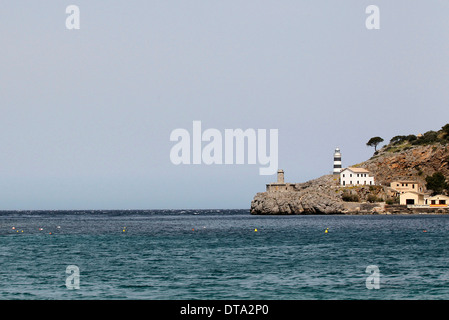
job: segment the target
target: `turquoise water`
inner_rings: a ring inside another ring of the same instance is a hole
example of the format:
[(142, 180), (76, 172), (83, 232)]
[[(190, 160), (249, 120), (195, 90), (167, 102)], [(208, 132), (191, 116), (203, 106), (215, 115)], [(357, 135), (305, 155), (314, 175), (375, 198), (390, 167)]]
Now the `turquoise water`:
[[(180, 210), (176, 211), (126, 211), (0, 212), (0, 299), (263, 299), (277, 300), (320, 299), (449, 299), (449, 216), (438, 215), (394, 216), (251, 216), (247, 210)], [(79, 289), (70, 290), (66, 285), (66, 268), (69, 264), (79, 267)], [(375, 264), (380, 270), (379, 289), (367, 289), (366, 280), (369, 275), (365, 268)]]

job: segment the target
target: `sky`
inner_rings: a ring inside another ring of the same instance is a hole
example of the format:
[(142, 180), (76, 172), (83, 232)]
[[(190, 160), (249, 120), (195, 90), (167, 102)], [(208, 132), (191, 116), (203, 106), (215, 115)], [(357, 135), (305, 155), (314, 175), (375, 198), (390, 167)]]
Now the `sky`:
[[(449, 121), (449, 2), (440, 0), (394, 1), (348, 1), (265, 0), (117, 1), (3, 0), (0, 5), (1, 68), (0, 73), (0, 210), (116, 209), (249, 208), (254, 194), (265, 191), (265, 184), (276, 181), (276, 175), (259, 175), (260, 164), (172, 164), (169, 152), (176, 143), (170, 140), (170, 133), (179, 127), (191, 132), (193, 121), (201, 121), (203, 129), (213, 128), (223, 133), (227, 129), (278, 129), (278, 167), (284, 170), (286, 182), (303, 182), (332, 172), (334, 148), (341, 148), (343, 168), (366, 160), (375, 151), (365, 144), (372, 136), (381, 136), (387, 142), (395, 135), (416, 134), (439, 129)], [(66, 26), (68, 5), (78, 5), (80, 28), (69, 30)], [(379, 7), (379, 29), (368, 29), (365, 23), (370, 14), (365, 11), (370, 4)]]

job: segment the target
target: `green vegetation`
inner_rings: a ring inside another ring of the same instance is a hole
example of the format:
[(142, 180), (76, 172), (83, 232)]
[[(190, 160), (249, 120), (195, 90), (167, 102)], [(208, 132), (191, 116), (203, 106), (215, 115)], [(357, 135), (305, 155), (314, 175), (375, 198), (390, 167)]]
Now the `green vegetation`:
[(342, 200), (346, 202), (359, 202), (359, 198), (358, 195), (349, 193), (345, 191), (342, 195)]
[(440, 172), (436, 172), (431, 176), (427, 176), (425, 180), (426, 180), (426, 188), (433, 191), (432, 195), (441, 194), (445, 191), (449, 189), (449, 185), (446, 181), (446, 180), (445, 176), (441, 173)]
[(399, 135), (394, 137), (390, 140), (390, 144), (392, 145), (396, 145), (401, 144), (407, 142), (412, 142), (418, 139), (415, 135), (409, 135), (407, 136)]
[(378, 202), (382, 202), (383, 200), (382, 198), (378, 198), (376, 195), (372, 194), (370, 194), (369, 196), (368, 194), (367, 201), (371, 203)]
[(418, 138), (412, 142), (412, 145), (425, 145), (437, 143), (445, 144), (449, 143), (449, 124), (445, 124), (439, 131), (428, 131)]
[(442, 138), (446, 140), (449, 140), (449, 124), (446, 124), (446, 125), (442, 127), (441, 131), (442, 135)]
[(376, 192), (378, 193), (383, 190), (382, 186), (376, 185), (369, 185), (369, 191), (372, 192)]
[(432, 144), (438, 142), (442, 142), (438, 137), (438, 133), (434, 131), (429, 131), (420, 136), (419, 138), (412, 142), (412, 145), (427, 145)]
[(377, 149), (378, 144), (379, 144), (384, 141), (384, 139), (380, 137), (372, 137), (366, 144), (367, 146), (374, 147), (376, 153)]
[(388, 205), (392, 205), (399, 204), (400, 202), (400, 201), (399, 197), (391, 197), (386, 199), (386, 204)]
[[(407, 135), (397, 135), (390, 139), (389, 144), (385, 146), (384, 151), (391, 152), (395, 152), (404, 151), (413, 148), (413, 146), (428, 145), (440, 144), (447, 145), (449, 142), (449, 124), (445, 124), (439, 131), (435, 131), (431, 130), (417, 136), (413, 134)], [(435, 145), (435, 150), (437, 147)]]

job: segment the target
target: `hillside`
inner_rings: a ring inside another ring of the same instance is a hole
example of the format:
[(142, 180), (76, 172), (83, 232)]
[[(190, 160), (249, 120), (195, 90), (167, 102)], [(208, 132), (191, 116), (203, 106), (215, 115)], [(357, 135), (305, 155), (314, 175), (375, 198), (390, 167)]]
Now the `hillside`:
[(353, 166), (365, 168), (373, 173), (378, 184), (388, 185), (390, 181), (399, 179), (416, 180), (425, 186), (425, 178), (436, 172), (441, 172), (444, 176), (449, 177), (449, 124), (438, 131), (429, 131), (421, 135), (416, 136), (412, 135), (404, 136), (397, 136), (392, 138), (389, 143), (376, 152), (372, 158), (364, 162)]
[(398, 180), (415, 180), (426, 186), (425, 178), (436, 172), (441, 172), (445, 177), (449, 177), (449, 124), (438, 131), (430, 131), (418, 136), (413, 135), (393, 137), (390, 142), (379, 150), (369, 160), (352, 166), (368, 169), (375, 177), (377, 186), (357, 186), (343, 187), (339, 185), (338, 176), (328, 175), (303, 183), (296, 183), (292, 191), (276, 192), (261, 192), (256, 194), (251, 203), (251, 214), (357, 214), (398, 213), (392, 208), (388, 208), (383, 201), (389, 200), (387, 190), (391, 181)]

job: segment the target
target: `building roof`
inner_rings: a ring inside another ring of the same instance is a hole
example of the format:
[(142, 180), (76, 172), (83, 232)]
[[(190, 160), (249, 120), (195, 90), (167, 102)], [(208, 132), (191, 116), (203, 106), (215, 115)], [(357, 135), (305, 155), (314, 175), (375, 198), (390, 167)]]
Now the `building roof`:
[(340, 172), (346, 171), (344, 170), (349, 170), (353, 172), (354, 173), (369, 173), (369, 171), (367, 169), (354, 167), (349, 167), (344, 169)]
[(430, 200), (445, 199), (447, 199), (445, 200), (449, 199), (449, 197), (444, 195), (437, 195), (427, 198)]
[(406, 180), (395, 180), (390, 183), (406, 183), (419, 184), (419, 182), (418, 181)]
[(405, 192), (399, 195), (401, 196), (405, 195), (409, 193), (420, 195), (424, 196), (425, 194), (420, 192), (412, 191), (409, 191)]

